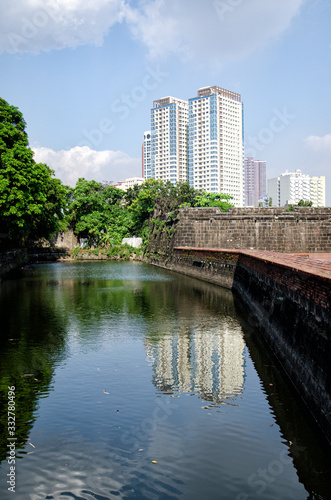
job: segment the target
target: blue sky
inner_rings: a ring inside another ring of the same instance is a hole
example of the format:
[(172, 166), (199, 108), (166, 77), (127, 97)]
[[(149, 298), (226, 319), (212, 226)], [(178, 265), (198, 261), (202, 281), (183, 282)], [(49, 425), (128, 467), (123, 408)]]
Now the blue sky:
[(154, 100), (169, 95), (185, 99), (195, 96), (199, 87), (217, 85), (240, 93), (244, 102), (246, 154), (267, 161), (267, 178), (271, 178), (286, 170), (301, 169), (305, 174), (326, 176), (327, 204), (331, 206), (331, 0), (92, 0), (17, 0), (13, 3), (2, 0), (0, 26), (1, 97), (21, 110), (26, 120), (29, 140), (37, 161), (46, 162), (64, 182), (74, 185), (78, 177), (100, 180), (117, 181), (128, 177), (141, 175), (141, 144), (144, 131), (150, 128), (150, 110)]

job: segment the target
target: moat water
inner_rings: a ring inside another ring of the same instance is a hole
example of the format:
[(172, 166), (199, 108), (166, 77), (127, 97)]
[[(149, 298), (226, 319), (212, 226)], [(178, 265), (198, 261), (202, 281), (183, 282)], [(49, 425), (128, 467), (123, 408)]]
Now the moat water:
[(74, 262), (35, 265), (0, 285), (1, 338), (0, 373), (1, 385), (0, 498), (21, 500), (58, 499), (96, 500), (121, 499), (245, 500), (252, 499), (288, 500), (331, 498), (330, 453), (313, 422), (268, 351), (230, 291), (138, 262)]

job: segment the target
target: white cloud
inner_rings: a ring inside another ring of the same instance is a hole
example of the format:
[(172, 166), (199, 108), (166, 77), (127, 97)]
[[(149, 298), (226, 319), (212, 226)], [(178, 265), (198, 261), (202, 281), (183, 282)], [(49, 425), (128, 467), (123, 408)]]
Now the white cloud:
[[(164, 55), (179, 50), (183, 53), (185, 52), (185, 43), (182, 39), (181, 34), (182, 20), (183, 22), (182, 9), (179, 2), (175, 2), (175, 10), (170, 8), (172, 15), (168, 11), (164, 17), (164, 0), (154, 0), (149, 2), (145, 2), (140, 9), (136, 9), (126, 6), (125, 18), (134, 36), (146, 45), (152, 58), (156, 58), (161, 55)], [(187, 6), (186, 0), (180, 0)], [(176, 14), (180, 14), (178, 18)], [(169, 2), (173, 4), (172, 0)]]
[(2, 7), (0, 22), (0, 51), (14, 52), (38, 52), (42, 50), (61, 49), (67, 47), (77, 47), (88, 43), (101, 44), (112, 26), (122, 21), (127, 23), (134, 37), (146, 46), (151, 57), (156, 58), (175, 53), (198, 62), (205, 61), (220, 64), (229, 59), (239, 59), (270, 42), (279, 36), (289, 27), (294, 16), (298, 14), (305, 0), (170, 0), (112, 0), (47, 0), (15, 0), (15, 2), (6, 2), (6, 6)]
[(0, 52), (5, 51), (10, 53), (21, 52), (38, 52), (42, 50), (61, 49), (67, 47), (72, 48), (89, 43), (100, 45), (111, 26), (122, 21), (123, 17), (124, 0), (95, 0), (88, 2), (85, 0), (30, 0), (15, 0), (15, 2), (6, 2), (6, 6), (1, 6), (0, 29)]
[(128, 178), (141, 175), (141, 160), (136, 158), (131, 157), (125, 153), (120, 151), (112, 151), (108, 150), (100, 151), (91, 150), (88, 146), (78, 147), (78, 146), (68, 150), (55, 151), (45, 147), (32, 148), (35, 153), (34, 159), (38, 163), (45, 163), (55, 171), (55, 176), (63, 181), (64, 184), (74, 186), (79, 177), (83, 177), (88, 180), (105, 181), (114, 182)]
[(297, 14), (305, 0), (280, 0), (276, 1), (256, 0), (155, 0), (142, 2), (139, 10), (131, 8), (126, 13), (126, 20), (131, 26), (133, 33), (148, 47), (151, 57), (161, 57), (175, 51), (190, 59), (221, 63), (228, 59), (239, 59), (245, 56), (275, 39), (289, 27), (293, 18)]
[(305, 139), (306, 145), (308, 148), (314, 151), (331, 151), (331, 133), (323, 136), (322, 137), (318, 136), (310, 136)]

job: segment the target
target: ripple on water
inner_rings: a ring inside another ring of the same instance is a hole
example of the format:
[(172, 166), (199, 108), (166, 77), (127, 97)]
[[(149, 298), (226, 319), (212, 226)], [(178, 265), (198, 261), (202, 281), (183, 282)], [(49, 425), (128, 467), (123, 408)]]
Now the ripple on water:
[[(25, 373), (33, 373), (36, 366), (45, 370), (44, 397), (35, 389), (38, 406), (23, 458), (18, 460), (17, 500), (62, 499), (108, 500), (116, 498), (166, 500), (231, 500), (250, 497), (267, 499), (300, 500), (307, 496), (297, 477), (274, 414), (245, 347), (242, 329), (234, 311), (231, 297), (202, 282), (194, 282), (139, 263), (94, 263), (57, 264), (41, 267), (26, 288), (19, 281), (3, 312), (19, 297), (24, 304), (25, 317), (13, 328), (14, 313), (8, 314), (7, 323), (14, 331), (9, 338), (16, 338), (16, 326), (20, 326), (23, 333), (19, 348), (8, 349), (5, 366), (10, 356), (14, 367), (17, 356), (34, 362)], [(276, 474), (262, 492), (248, 483), (260, 469), (274, 467)], [(1, 481), (5, 477), (7, 465), (5, 461), (1, 470)], [(20, 387), (27, 390), (29, 377)], [(14, 498), (11, 494), (0, 499)], [(30, 341), (33, 349), (26, 348)]]

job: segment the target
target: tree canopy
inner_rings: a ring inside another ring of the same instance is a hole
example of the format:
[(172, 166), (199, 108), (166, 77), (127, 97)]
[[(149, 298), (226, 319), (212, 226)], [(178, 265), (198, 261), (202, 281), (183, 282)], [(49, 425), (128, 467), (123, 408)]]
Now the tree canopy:
[(130, 235), (130, 231), (133, 225), (131, 215), (129, 211), (124, 209), (122, 200), (124, 192), (116, 187), (107, 185), (93, 181), (88, 181), (81, 177), (77, 182), (75, 188), (70, 191), (70, 201), (68, 207), (68, 211), (67, 220), (79, 236), (85, 238), (92, 244), (96, 246), (105, 246), (109, 244), (120, 244), (123, 238)]
[(67, 192), (68, 196), (67, 219), (76, 234), (81, 238), (86, 238), (88, 245), (101, 246), (118, 245), (123, 238), (135, 235), (144, 237), (148, 236), (148, 222), (152, 217), (155, 210), (165, 213), (173, 212), (184, 206), (201, 207), (214, 206), (220, 207), (225, 212), (231, 205), (229, 201), (231, 197), (227, 195), (208, 193), (196, 190), (187, 183), (181, 183), (176, 186), (169, 182), (165, 183), (160, 180), (148, 179), (141, 185), (136, 185), (125, 192), (113, 186), (80, 178), (77, 182), (75, 188), (68, 188)]
[(28, 240), (47, 236), (58, 229), (63, 218), (63, 209), (65, 205), (65, 189), (60, 180), (54, 177), (54, 172), (45, 164), (35, 162), (33, 158), (33, 152), (28, 146), (28, 137), (25, 129), (26, 125), (22, 113), (15, 107), (8, 104), (4, 99), (0, 98), (0, 230), (6, 233), (13, 242), (22, 244)]
[(231, 196), (220, 194), (208, 193), (196, 190), (187, 183), (180, 183), (176, 186), (171, 183), (148, 178), (142, 185), (137, 185), (125, 192), (108, 183), (101, 183), (94, 180), (79, 179), (74, 188), (62, 185), (61, 180), (54, 178), (54, 172), (45, 164), (35, 162), (33, 158), (34, 153), (29, 147), (25, 121), (21, 112), (15, 107), (8, 104), (4, 99), (0, 98), (0, 232), (7, 233), (12, 242), (22, 244), (42, 237), (46, 238), (66, 224), (72, 227), (76, 235), (87, 240), (89, 246), (105, 246), (121, 244), (122, 239), (133, 235), (143, 236), (148, 234), (148, 222), (152, 217), (154, 210), (166, 213), (174, 212), (183, 206), (201, 207), (216, 206), (225, 212), (230, 205)]

